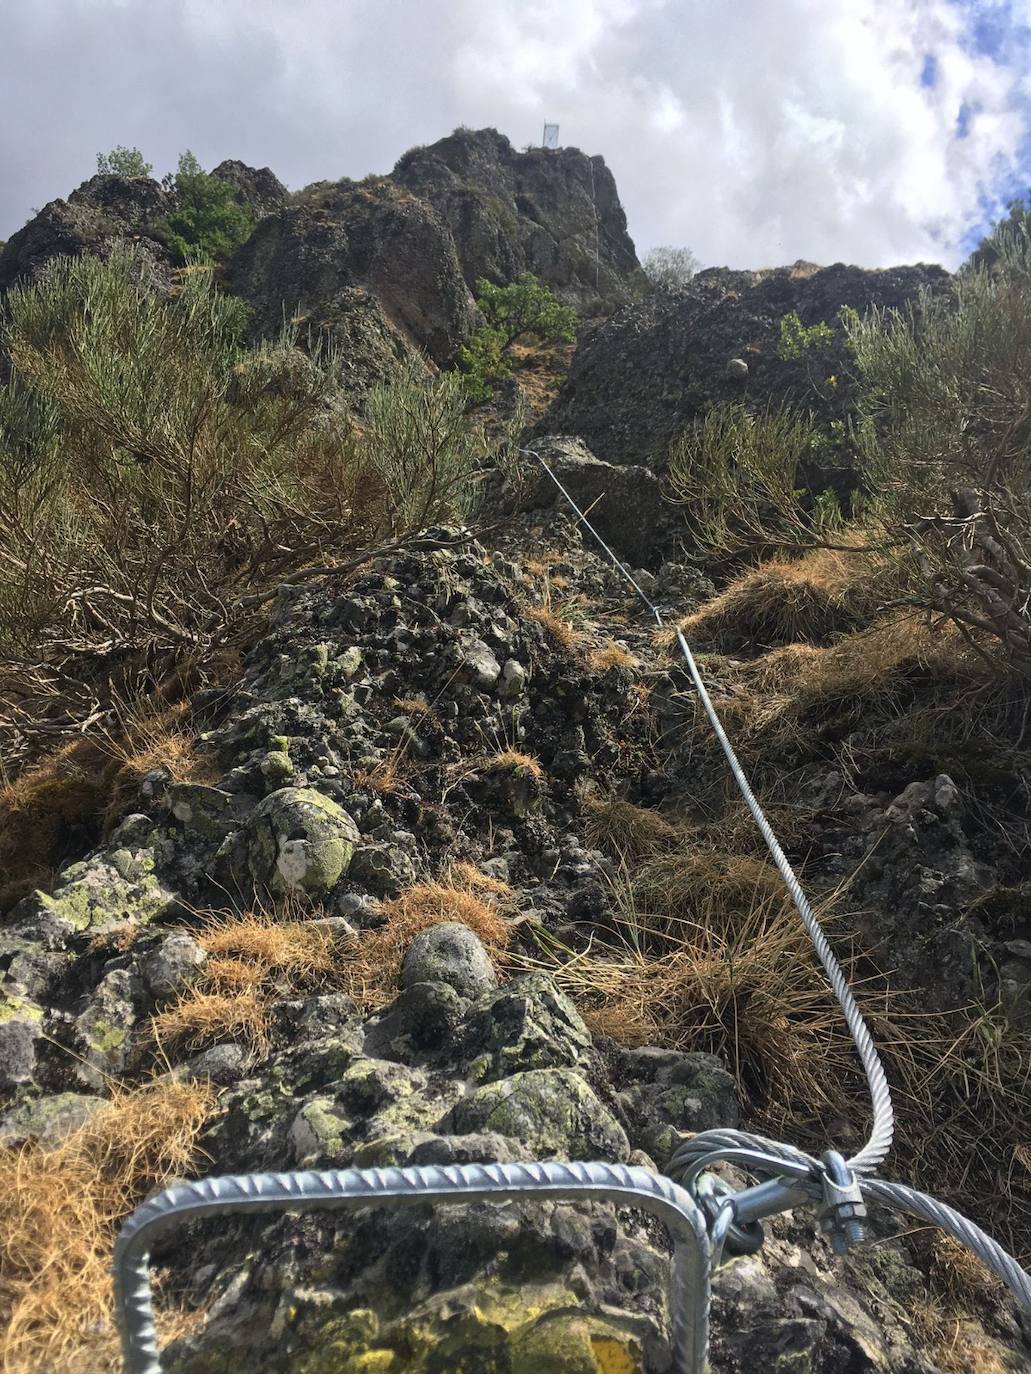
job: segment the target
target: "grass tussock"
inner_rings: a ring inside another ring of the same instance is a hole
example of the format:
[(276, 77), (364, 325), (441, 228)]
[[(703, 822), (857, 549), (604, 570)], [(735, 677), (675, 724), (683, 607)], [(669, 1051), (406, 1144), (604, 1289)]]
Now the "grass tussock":
[(636, 806), (624, 800), (589, 796), (584, 799), (587, 815), (585, 837), (590, 847), (602, 849), (623, 862), (636, 861), (653, 857), (666, 852), (685, 837), (685, 832), (656, 811)]
[(76, 740), (57, 749), (37, 765), (0, 786), (0, 872), (5, 876), (0, 888), (0, 902), (5, 907), (36, 886), (45, 885), (52, 870), (78, 850), (83, 851), (99, 837), (103, 816), (109, 800), (117, 763), (93, 740)]
[(4, 1374), (36, 1374), (43, 1369), (69, 1374), (114, 1374), (120, 1367), (112, 1319), (113, 1299), (109, 1267), (111, 1250), (118, 1224), (146, 1195), (188, 1171), (195, 1157), (197, 1137), (215, 1102), (209, 1087), (165, 1080), (133, 1090), (118, 1089), (110, 1101), (52, 1150), (33, 1145), (0, 1151), (0, 1367)]
[(721, 594), (684, 620), (680, 626), (689, 642), (722, 652), (754, 651), (765, 648), (798, 643), (825, 645), (832, 637), (869, 623), (882, 603), (890, 596), (890, 569), (885, 562), (870, 554), (834, 549), (816, 549), (798, 559), (774, 558), (736, 578)]
[[(771, 897), (748, 866), (714, 896), (693, 888), (678, 899), (677, 909), (692, 909), (692, 917), (680, 917), (672, 905), (646, 911), (636, 905), (633, 885), (621, 888), (616, 931), (606, 946), (596, 940), (588, 951), (579, 953), (551, 942), (543, 944), (543, 959), (558, 983), (577, 1003), (592, 1029), (629, 1045), (657, 1044), (681, 1050), (711, 1052), (724, 1057), (756, 1119), (768, 1130), (794, 1130), (801, 1114), (840, 1114), (849, 1104), (843, 1086), (857, 1075), (852, 1043), (795, 912), (778, 896)], [(735, 888), (743, 894), (738, 906), (730, 898)]]
[(337, 982), (340, 976), (340, 949), (329, 932), (315, 922), (280, 918), (274, 913), (252, 912), (210, 916), (196, 939), (209, 955), (195, 983), (174, 1004), (151, 1017), (151, 1037), (161, 1048), (195, 1051), (226, 1040), (239, 1040), (259, 1055), (268, 1052), (270, 1008), (275, 997), (307, 993)]
[(544, 776), (544, 771), (539, 761), (530, 755), (512, 748), (506, 748), (487, 758), (481, 766), (484, 772), (509, 772), (531, 777), (536, 780), (541, 780)]
[(157, 1047), (189, 1052), (198, 1051), (224, 1041), (240, 1041), (259, 1055), (266, 1054), (269, 1044), (269, 1008), (266, 998), (256, 992), (239, 990), (230, 992), (193, 989), (181, 996), (175, 1004), (153, 1016), (151, 1022), (151, 1032)]
[(500, 963), (512, 937), (513, 924), (508, 914), (508, 886), (464, 863), (453, 865), (440, 881), (418, 883), (383, 907), (385, 922), (377, 929), (364, 931), (355, 936), (342, 971), (347, 989), (364, 1010), (385, 1005), (395, 995), (398, 972), (411, 941), (419, 932), (439, 923), (458, 922), (467, 925), (482, 941), (491, 957)]
[(589, 656), (590, 667), (596, 672), (603, 673), (613, 669), (632, 673), (637, 667), (637, 660), (627, 647), (610, 638), (604, 646), (594, 649)]

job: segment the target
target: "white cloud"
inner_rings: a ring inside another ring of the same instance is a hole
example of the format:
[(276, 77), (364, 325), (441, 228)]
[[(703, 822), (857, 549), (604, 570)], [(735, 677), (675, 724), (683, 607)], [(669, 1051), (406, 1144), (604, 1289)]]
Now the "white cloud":
[[(963, 236), (1019, 166), (1029, 121), (1023, 46), (1013, 37), (1013, 61), (1003, 66), (975, 49), (970, 25), (987, 17), (999, 33), (1013, 28), (1010, 5), (931, 0), (565, 0), (310, 0), (5, 0), (0, 70), (8, 114), (0, 128), (0, 234), (91, 173), (97, 151), (119, 143), (138, 144), (163, 171), (187, 145), (209, 164), (229, 155), (273, 167), (289, 184), (387, 169), (410, 144), (431, 141), (458, 124), (497, 126), (518, 145), (538, 140), (544, 119), (560, 122), (562, 141), (605, 155), (616, 177), (639, 250), (660, 243), (689, 244), (704, 262), (765, 266), (801, 257), (878, 265), (921, 258), (955, 264)], [(935, 59), (934, 87), (920, 84), (926, 57)], [(968, 136), (958, 137), (960, 109), (970, 111)]]

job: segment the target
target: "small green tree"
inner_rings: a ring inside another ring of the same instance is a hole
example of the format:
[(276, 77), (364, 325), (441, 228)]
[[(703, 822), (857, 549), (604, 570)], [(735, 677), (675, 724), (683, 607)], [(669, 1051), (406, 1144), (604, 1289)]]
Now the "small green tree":
[(520, 339), (531, 338), (539, 342), (573, 342), (579, 320), (574, 309), (559, 302), (547, 286), (529, 273), (522, 273), (513, 284), (499, 287), (481, 278), (477, 284), (477, 303), (486, 323), (459, 352), (459, 366), (466, 375), (468, 392), (476, 400), (486, 399), (497, 382), (511, 374), (511, 347)]
[(645, 274), (654, 287), (662, 291), (674, 291), (687, 285), (696, 273), (700, 264), (693, 252), (687, 247), (660, 246), (650, 250), (642, 263), (642, 268)]
[(141, 151), (137, 147), (129, 148), (119, 145), (107, 153), (97, 154), (97, 173), (104, 175), (115, 175), (132, 178), (137, 177), (150, 177), (153, 172), (153, 165), (146, 161)]
[(222, 263), (250, 235), (254, 227), (254, 216), (235, 199), (232, 187), (220, 178), (205, 172), (196, 157), (188, 149), (179, 159), (176, 176), (166, 179), (166, 189), (170, 190), (175, 200), (175, 208), (155, 230), (171, 250), (183, 261)]

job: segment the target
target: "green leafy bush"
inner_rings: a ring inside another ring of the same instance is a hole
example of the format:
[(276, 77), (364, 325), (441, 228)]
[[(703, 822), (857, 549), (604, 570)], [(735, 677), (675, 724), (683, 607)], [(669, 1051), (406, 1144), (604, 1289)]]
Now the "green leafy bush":
[(194, 155), (188, 151), (180, 156), (176, 175), (165, 182), (174, 197), (175, 208), (154, 230), (182, 262), (222, 263), (254, 230), (254, 218), (248, 209), (236, 201), (232, 187), (220, 178), (205, 172)]
[(510, 352), (513, 344), (522, 339), (532, 339), (538, 342), (572, 342), (576, 336), (578, 318), (574, 309), (559, 302), (547, 286), (531, 274), (523, 272), (513, 284), (497, 286), (483, 279), (477, 282), (477, 303), (486, 323), (459, 352), (459, 367), (466, 375), (467, 392), (476, 400), (486, 400), (496, 383), (511, 374)]
[(828, 346), (833, 343), (834, 335), (832, 328), (826, 322), (822, 321), (808, 327), (803, 324), (797, 312), (792, 311), (781, 318), (778, 356), (783, 360), (793, 360), (802, 358), (811, 352)]
[(146, 161), (141, 151), (137, 148), (129, 148), (119, 145), (108, 153), (97, 155), (97, 173), (107, 175), (116, 175), (126, 177), (150, 177), (153, 172), (153, 165)]

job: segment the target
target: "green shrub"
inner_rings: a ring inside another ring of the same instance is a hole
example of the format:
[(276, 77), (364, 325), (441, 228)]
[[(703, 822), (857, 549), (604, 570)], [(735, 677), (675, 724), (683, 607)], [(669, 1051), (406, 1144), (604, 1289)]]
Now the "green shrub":
[(699, 264), (698, 260), (689, 248), (683, 247), (660, 246), (650, 250), (641, 265), (646, 276), (654, 287), (663, 291), (674, 291), (688, 284), (698, 270)]
[(175, 209), (154, 228), (157, 235), (176, 255), (181, 262), (222, 263), (253, 232), (255, 220), (250, 211), (236, 201), (232, 187), (221, 179), (204, 171), (193, 154), (188, 151), (180, 156), (177, 172), (168, 184), (174, 196)]
[(328, 345), (301, 350), (289, 334), (252, 352), (240, 344), (246, 308), (216, 288), (212, 268), (188, 267), (171, 299), (154, 289), (151, 261), (143, 249), (122, 247), (108, 258), (55, 259), (42, 283), (15, 287), (8, 295), (0, 344), (12, 360), (13, 378), (0, 392), (0, 656), (12, 661), (146, 643), (201, 644), (241, 590), (415, 527), (465, 513), (471, 501), (473, 470), (488, 452), (483, 436), (462, 426), (461, 379), (406, 377), (372, 394), (366, 437), (357, 428), (339, 391), (340, 360)]
[(1024, 224), (1011, 224), (996, 230), (992, 270), (972, 268), (956, 279), (954, 297), (925, 293), (905, 311), (875, 311), (863, 320), (853, 313), (844, 320), (862, 379), (860, 457), (872, 512), (905, 572), (912, 601), (949, 617), (976, 641), (991, 640), (1005, 652), (994, 659), (1031, 671), (1031, 355), (1031, 242)]
[(574, 309), (559, 302), (547, 286), (529, 273), (522, 273), (515, 282), (505, 286), (497, 286), (483, 279), (477, 282), (477, 303), (486, 323), (459, 352), (459, 367), (465, 375), (468, 394), (475, 400), (486, 400), (497, 382), (511, 374), (510, 351), (513, 344), (522, 339), (533, 339), (539, 342), (572, 342), (576, 336), (578, 319)]
[(106, 154), (97, 154), (97, 173), (107, 175), (116, 175), (126, 177), (150, 177), (153, 172), (153, 165), (146, 161), (138, 148), (129, 148), (119, 145)]
[(820, 449), (820, 436), (811, 413), (784, 408), (753, 416), (741, 403), (710, 408), (704, 418), (673, 442), (670, 451), (669, 484), (674, 501), (685, 505), (699, 550), (712, 558), (734, 560), (759, 556), (777, 549), (810, 547), (842, 526), (842, 513), (832, 492), (808, 495), (804, 489), (803, 464)]
[(782, 317), (780, 321), (780, 335), (777, 355), (783, 360), (797, 360), (816, 350), (825, 348), (834, 342), (834, 334), (832, 329), (827, 323), (822, 321), (808, 327), (803, 324), (797, 312), (793, 311)]

